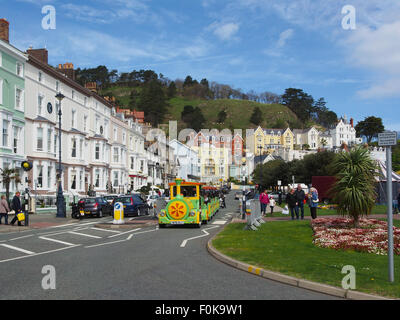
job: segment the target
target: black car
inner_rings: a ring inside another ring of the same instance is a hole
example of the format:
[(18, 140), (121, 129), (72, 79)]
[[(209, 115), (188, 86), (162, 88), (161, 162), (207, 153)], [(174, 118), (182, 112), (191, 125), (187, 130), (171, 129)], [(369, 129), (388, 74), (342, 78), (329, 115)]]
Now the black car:
[[(90, 216), (101, 217), (109, 215), (113, 215), (113, 206), (109, 203), (108, 203), (106, 199), (102, 197), (90, 197), (86, 198), (82, 198), (82, 199), (78, 201), (77, 208), (79, 214), (78, 215), (82, 217), (84, 216)], [(83, 216), (82, 215), (83, 212)]]
[(124, 210), (124, 216), (141, 216), (148, 215), (149, 213), (149, 208), (147, 202), (142, 198), (140, 194), (131, 194), (133, 195), (125, 196), (120, 196), (114, 199), (114, 204), (119, 202), (123, 204)]

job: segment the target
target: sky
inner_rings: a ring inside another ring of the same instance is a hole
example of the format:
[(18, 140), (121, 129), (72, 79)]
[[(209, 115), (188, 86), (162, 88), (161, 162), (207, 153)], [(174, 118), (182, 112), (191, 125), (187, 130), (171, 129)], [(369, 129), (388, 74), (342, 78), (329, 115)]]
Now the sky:
[[(247, 91), (283, 93), (287, 87), (300, 88), (317, 99), (324, 97), (328, 107), (339, 115), (354, 118), (356, 123), (372, 115), (382, 118), (386, 129), (400, 131), (399, 101), (400, 97), (400, 1), (396, 0), (291, 0), (86, 0), (0, 0), (0, 18), (6, 18), (10, 23), (10, 43), (23, 51), (29, 47), (38, 48), (46, 47), (49, 52), (49, 63), (53, 65), (69, 62), (80, 68), (94, 67), (101, 65), (123, 72), (144, 69), (151, 69), (173, 80), (184, 79), (188, 74), (199, 81), (204, 78)], [(43, 28), (42, 21), (49, 22), (46, 9), (50, 4), (55, 10), (55, 29)]]

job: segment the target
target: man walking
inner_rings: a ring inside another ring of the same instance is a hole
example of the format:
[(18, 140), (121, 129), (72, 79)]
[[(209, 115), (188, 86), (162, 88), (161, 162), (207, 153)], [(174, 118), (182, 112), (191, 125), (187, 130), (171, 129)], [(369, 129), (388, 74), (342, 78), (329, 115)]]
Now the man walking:
[(294, 220), (294, 214), (296, 214), (297, 221), (299, 218), (298, 211), (296, 211), (297, 203), (298, 205), (294, 189), (290, 189), (290, 190), (286, 197), (286, 202), (288, 206), (291, 215), (291, 219)]
[(296, 215), (298, 220), (299, 218), (299, 209), (301, 209), (301, 219), (304, 220), (304, 206), (305, 194), (304, 190), (302, 190), (301, 184), (298, 184), (298, 186), (295, 192), (295, 196), (297, 204), (296, 207)]
[(19, 221), (17, 216), (21, 211), (22, 207), (21, 206), (20, 196), (20, 192), (16, 192), (16, 193), (12, 201), (12, 208), (15, 212), (15, 217), (12, 219), (11, 224), (12, 225), (14, 225), (17, 220), (18, 222), (18, 226), (20, 226), (22, 225), (20, 221)]

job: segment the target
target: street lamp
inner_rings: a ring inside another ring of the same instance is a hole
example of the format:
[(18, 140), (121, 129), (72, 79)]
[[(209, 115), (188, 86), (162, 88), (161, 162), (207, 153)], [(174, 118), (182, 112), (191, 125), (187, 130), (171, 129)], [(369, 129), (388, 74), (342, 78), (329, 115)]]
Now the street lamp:
[(59, 218), (66, 218), (65, 201), (63, 194), (62, 185), (62, 174), (61, 153), (61, 118), (62, 114), (61, 109), (61, 104), (62, 100), (66, 97), (60, 92), (55, 96), (59, 103), (58, 113), (59, 119), (59, 171), (58, 183), (59, 181), (57, 196), (57, 212), (56, 217)]
[[(245, 173), (246, 159), (244, 156), (242, 159), (243, 183), (243, 190), (242, 207), (242, 219), (245, 219), (246, 211), (246, 196), (245, 185), (246, 177)], [(241, 168), (238, 169), (241, 170)]]

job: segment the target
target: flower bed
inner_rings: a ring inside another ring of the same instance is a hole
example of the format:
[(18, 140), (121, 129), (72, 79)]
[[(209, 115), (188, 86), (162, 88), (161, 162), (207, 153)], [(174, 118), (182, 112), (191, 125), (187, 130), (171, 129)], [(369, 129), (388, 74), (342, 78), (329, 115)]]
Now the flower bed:
[[(359, 228), (354, 228), (353, 220), (344, 218), (319, 218), (312, 221), (311, 224), (314, 231), (313, 242), (316, 246), (335, 249), (338, 250), (354, 250), (354, 251), (386, 255), (388, 250), (387, 231), (387, 222), (373, 219), (359, 219)], [(400, 255), (400, 229), (395, 227), (394, 228), (394, 254)]]

